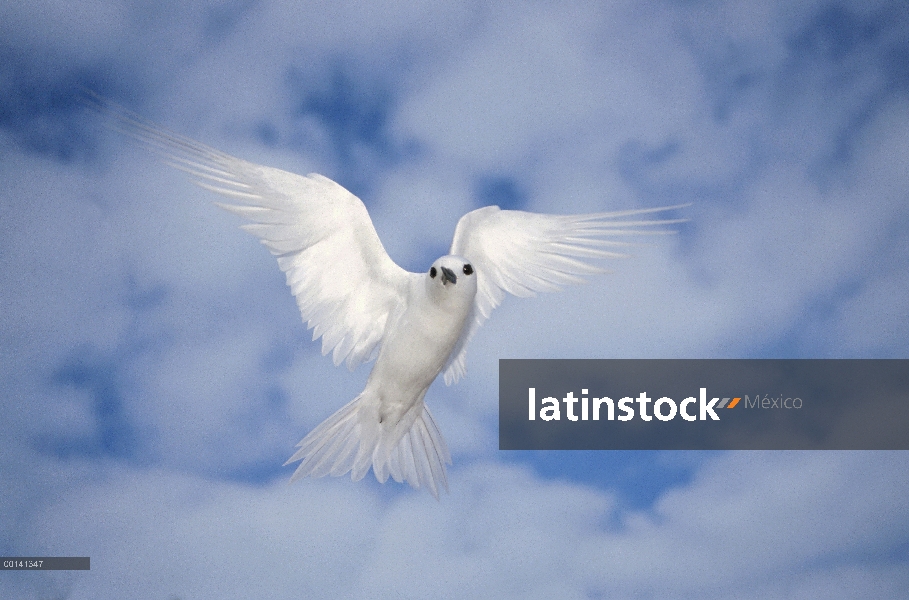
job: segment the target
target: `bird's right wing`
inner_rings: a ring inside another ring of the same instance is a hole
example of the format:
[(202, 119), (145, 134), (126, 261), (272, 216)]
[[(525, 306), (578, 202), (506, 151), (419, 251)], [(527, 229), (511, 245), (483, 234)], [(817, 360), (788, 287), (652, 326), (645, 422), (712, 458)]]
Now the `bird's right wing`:
[(625, 220), (632, 217), (679, 208), (684, 205), (630, 211), (569, 215), (553, 215), (501, 209), (495, 206), (480, 208), (465, 215), (458, 221), (450, 253), (469, 259), (477, 275), (477, 294), (468, 322), (454, 348), (444, 371), (445, 384), (456, 382), (466, 371), (465, 359), (467, 343), (476, 331), (502, 301), (507, 293), (522, 297), (533, 296), (538, 292), (559, 290), (566, 284), (585, 282), (584, 276), (604, 272), (593, 262), (599, 259), (628, 256), (610, 249), (630, 244), (614, 239), (632, 235), (672, 233), (665, 230), (647, 230), (651, 226), (682, 222), (687, 219), (655, 220)]
[(188, 173), (198, 185), (228, 198), (234, 203), (219, 206), (250, 221), (241, 227), (260, 239), (276, 258), (308, 327), (314, 330), (313, 340), (321, 336), (323, 355), (332, 352), (335, 365), (345, 361), (351, 369), (376, 355), (391, 313), (403, 305), (411, 275), (392, 261), (382, 245), (364, 204), (354, 195), (337, 183), (318, 174), (303, 176), (239, 159), (191, 139), (168, 132), (104, 101), (94, 108), (117, 119), (114, 126), (163, 155), (169, 164)]

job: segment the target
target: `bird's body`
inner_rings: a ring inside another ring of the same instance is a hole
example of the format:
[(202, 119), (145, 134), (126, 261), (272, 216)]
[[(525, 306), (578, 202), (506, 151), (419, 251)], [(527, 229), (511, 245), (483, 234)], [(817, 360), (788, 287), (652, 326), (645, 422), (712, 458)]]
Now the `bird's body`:
[(431, 278), (414, 274), (400, 308), (390, 317), (385, 338), (363, 392), (300, 442), (298, 451), (287, 462), (304, 461), (294, 474), (293, 479), (311, 475), (340, 475), (352, 470), (354, 480), (362, 478), (371, 466), (379, 480), (384, 482), (390, 474), (396, 480), (425, 485), (437, 496), (439, 486), (446, 484), (445, 463), (451, 463), (448, 450), (424, 402), (425, 394), (446, 363), (463, 330), (476, 296), (476, 279), (467, 259), (455, 256), (446, 256), (437, 260), (430, 269)]
[[(437, 268), (437, 276), (428, 278), (423, 275), (413, 279), (403, 309), (389, 325), (387, 334), (366, 386), (366, 390), (376, 390), (393, 406), (395, 396), (406, 397), (424, 393), (446, 363), (456, 342), (460, 336), (476, 296), (476, 276), (463, 274), (464, 267), (471, 263), (462, 257), (447, 256), (439, 259), (430, 269)], [(454, 283), (442, 276), (440, 264), (454, 273)], [(389, 406), (388, 411), (398, 410)]]
[(323, 354), (332, 353), (335, 365), (345, 362), (351, 370), (363, 362), (377, 359), (363, 391), (306, 436), (288, 463), (301, 461), (292, 478), (351, 474), (356, 481), (372, 468), (379, 482), (389, 477), (428, 489), (438, 498), (439, 488), (447, 488), (445, 464), (451, 462), (449, 451), (424, 402), (427, 389), (441, 372), (447, 385), (455, 382), (466, 373), (466, 349), (473, 334), (508, 293), (523, 297), (585, 281), (582, 276), (602, 272), (590, 260), (622, 256), (605, 248), (624, 244), (608, 238), (646, 233), (639, 228), (680, 220), (642, 221), (616, 220), (677, 207), (565, 216), (503, 210), (491, 205), (469, 212), (459, 220), (449, 254), (438, 259), (422, 274), (409, 273), (394, 263), (384, 250), (363, 203), (340, 185), (318, 174), (303, 176), (241, 160), (184, 137), (172, 134), (102, 102), (99, 109), (115, 117), (117, 127), (164, 155), (170, 164), (192, 175), (196, 183), (238, 203), (218, 205), (250, 221), (242, 227), (257, 236), (276, 257), (306, 323), (323, 342)]

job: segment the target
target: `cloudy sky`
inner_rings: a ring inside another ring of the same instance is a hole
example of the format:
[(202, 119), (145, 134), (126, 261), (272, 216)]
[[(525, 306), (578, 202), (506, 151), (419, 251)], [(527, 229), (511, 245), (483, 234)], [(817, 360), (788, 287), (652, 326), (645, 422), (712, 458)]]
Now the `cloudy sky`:
[[(261, 0), (61, 2), (0, 2), (0, 537), (0, 555), (91, 556), (91, 572), (0, 573), (0, 597), (56, 599), (335, 598), (902, 598), (909, 587), (909, 471), (906, 453), (862, 452), (502, 452), (497, 449), (497, 359), (502, 358), (909, 358), (909, 10), (904, 2), (419, 2), (272, 2)], [(426, 396), (453, 453), (449, 493), (440, 500), (398, 484), (330, 478), (286, 484), (293, 469), (280, 467), (304, 434), (361, 391), (370, 367), (335, 368), (306, 331), (274, 259), (208, 193), (104, 125), (78, 98), (87, 86), (159, 124), (246, 159), (302, 173), (323, 172), (364, 199), (388, 252), (403, 267), (420, 272), (446, 251), (459, 215), (486, 204), (560, 214), (692, 203), (678, 234), (639, 248), (590, 284), (531, 299), (508, 298), (471, 342), (467, 378), (449, 389), (437, 381)]]

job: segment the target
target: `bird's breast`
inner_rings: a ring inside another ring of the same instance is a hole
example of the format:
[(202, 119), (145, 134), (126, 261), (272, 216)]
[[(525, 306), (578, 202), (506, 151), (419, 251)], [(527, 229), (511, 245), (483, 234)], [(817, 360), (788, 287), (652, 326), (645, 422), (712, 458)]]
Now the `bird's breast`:
[(444, 366), (464, 327), (469, 310), (453, 310), (450, 306), (418, 301), (411, 303), (394, 322), (389, 324), (383, 344), (366, 388), (378, 395), (385, 407), (402, 414), (420, 399)]

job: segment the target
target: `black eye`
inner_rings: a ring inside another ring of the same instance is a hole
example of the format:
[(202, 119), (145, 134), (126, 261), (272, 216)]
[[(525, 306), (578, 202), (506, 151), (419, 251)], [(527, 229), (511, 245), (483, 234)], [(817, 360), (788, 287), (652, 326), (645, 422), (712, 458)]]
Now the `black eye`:
[(473, 273), (473, 269), (471, 265), (469, 264), (465, 264), (463, 268), (463, 273), (466, 275), (470, 275)]
[(437, 274), (437, 271), (435, 267), (431, 267), (430, 271), (429, 272), (431, 278), (435, 278)]

